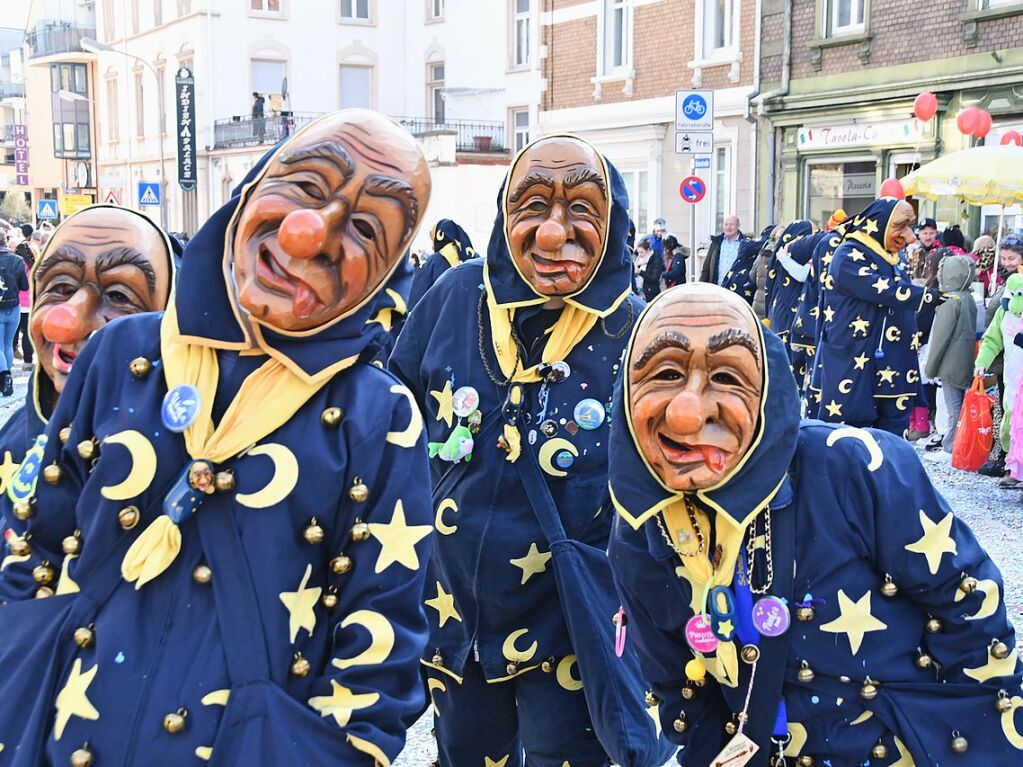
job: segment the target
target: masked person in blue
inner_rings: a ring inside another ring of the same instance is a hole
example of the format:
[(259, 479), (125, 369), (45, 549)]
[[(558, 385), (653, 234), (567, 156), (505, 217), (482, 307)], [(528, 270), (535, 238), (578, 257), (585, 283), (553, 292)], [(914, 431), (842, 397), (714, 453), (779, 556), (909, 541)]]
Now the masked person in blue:
[(898, 253), (916, 240), (912, 230), (916, 215), (910, 203), (892, 198), (880, 198), (847, 222), (843, 241), (834, 252), (820, 291), (820, 305), (817, 382), (820, 396), (818, 416), (821, 420), (882, 429), (901, 436), (908, 427), (914, 398), (919, 390), (918, 338), (915, 314), (927, 296), (924, 288), (914, 284)]
[(754, 270), (758, 256), (766, 244), (775, 226), (771, 225), (763, 230), (759, 239), (744, 239), (740, 242), (738, 256), (736, 260), (723, 279), (722, 286), (734, 293), (738, 294), (752, 306), (756, 289)]
[[(587, 702), (587, 691), (600, 690), (605, 678), (588, 678), (579, 642), (601, 639), (569, 634), (567, 610), (598, 611), (599, 631), (610, 637), (612, 606), (562, 603), (556, 579), (558, 560), (547, 531), (552, 515), (571, 545), (587, 543), (603, 562), (612, 516), (607, 487), (607, 450), (612, 388), (627, 337), (642, 304), (631, 292), (632, 258), (627, 245), (628, 203), (621, 175), (586, 142), (559, 135), (534, 142), (515, 160), (500, 193), (497, 216), (486, 259), (472, 259), (446, 272), (410, 315), (388, 363), (413, 393), (423, 413), (429, 435), (437, 535), (425, 590), (431, 634), (423, 655), (432, 694), (440, 767), (474, 765), (599, 767), (609, 760)], [(639, 686), (634, 700), (621, 702), (609, 692), (597, 710), (622, 719), (619, 705), (643, 704)], [(654, 740), (653, 724), (642, 709), (634, 735)], [(602, 603), (613, 598), (609, 573), (604, 591), (596, 596)], [(622, 691), (630, 680), (608, 681)], [(615, 660), (614, 675), (626, 666)]]
[(33, 471), (27, 462), (14, 480), (13, 531), (25, 549), (4, 567), (0, 587), (0, 736), (5, 764), (253, 764), (387, 765), (402, 749), (408, 720), (424, 704), (417, 659), (427, 636), (421, 598), (432, 530), (422, 418), (406, 387), (370, 361), (386, 341), (385, 319), (396, 307), (389, 293), (408, 281), (406, 251), (428, 202), (431, 178), (415, 140), (390, 120), (366, 110), (345, 110), (319, 119), (270, 153), (251, 173), (243, 189), (208, 221), (188, 246), (177, 288), (166, 313), (135, 315), (107, 325), (82, 349), (46, 429), (47, 443)]
[(820, 315), (819, 299), (821, 286), (826, 278), (835, 251), (841, 243), (844, 235), (844, 225), (839, 225), (837, 230), (829, 230), (816, 244), (809, 264), (806, 278), (798, 301), (796, 315), (791, 328), (789, 343), (790, 349), (804, 353), (807, 360), (806, 378), (798, 382), (807, 404), (808, 412), (816, 413), (819, 402), (819, 391), (814, 382), (817, 371), (817, 342), (819, 337)]
[(665, 732), (682, 747), (677, 759), (681, 765), (828, 765), (832, 767), (972, 765), (1010, 767), (1023, 761), (1023, 700), (1015, 634), (1007, 619), (999, 570), (929, 481), (913, 448), (886, 432), (800, 420), (798, 399), (785, 348), (741, 299), (714, 286), (699, 285), (662, 293), (644, 312), (630, 341), (616, 398), (610, 450), (610, 483), (618, 514), (608, 550), (628, 620), (628, 640), (635, 645)]
[(447, 269), (455, 267), (461, 262), (477, 256), (467, 233), (455, 222), (449, 219), (441, 219), (435, 226), (431, 234), (434, 251), (414, 274), (408, 302), (409, 310), (415, 306), (426, 292)]

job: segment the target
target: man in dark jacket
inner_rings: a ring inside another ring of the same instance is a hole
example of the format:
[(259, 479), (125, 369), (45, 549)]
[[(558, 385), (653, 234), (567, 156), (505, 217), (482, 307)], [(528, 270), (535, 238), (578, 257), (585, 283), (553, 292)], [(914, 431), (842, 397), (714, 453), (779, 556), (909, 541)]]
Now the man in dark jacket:
[(739, 244), (744, 237), (740, 229), (740, 223), (738, 217), (734, 215), (724, 217), (722, 233), (711, 238), (711, 243), (703, 264), (700, 281), (721, 285), (738, 257)]
[(13, 392), (12, 370), (14, 361), (13, 348), (13, 340), (20, 322), (19, 291), (28, 290), (28, 281), (23, 260), (8, 249), (6, 235), (0, 232), (0, 392), (5, 396), (11, 396)]

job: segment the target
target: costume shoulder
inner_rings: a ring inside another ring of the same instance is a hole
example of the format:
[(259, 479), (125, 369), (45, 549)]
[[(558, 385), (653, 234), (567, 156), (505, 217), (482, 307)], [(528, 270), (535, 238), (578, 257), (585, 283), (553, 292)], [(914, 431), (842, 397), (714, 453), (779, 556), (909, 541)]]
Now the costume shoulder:
[[(23, 403), (10, 417), (0, 430), (0, 459), (6, 462), (5, 454), (10, 453), (13, 461), (18, 462), (23, 458), (28, 446), (29, 438), (27, 434), (27, 404)], [(1, 493), (4, 488), (0, 488)]]
[(474, 258), (447, 269), (441, 274), (422, 298), (416, 305), (407, 322), (423, 327), (427, 327), (422, 323), (432, 326), (440, 312), (447, 307), (457, 306), (459, 312), (464, 312), (463, 306), (477, 301), (483, 284), (483, 258)]

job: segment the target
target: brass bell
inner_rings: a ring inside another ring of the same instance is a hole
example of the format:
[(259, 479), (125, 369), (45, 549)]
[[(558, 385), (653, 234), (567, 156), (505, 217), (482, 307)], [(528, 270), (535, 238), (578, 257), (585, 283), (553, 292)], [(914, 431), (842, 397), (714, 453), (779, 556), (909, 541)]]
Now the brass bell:
[(317, 519), (313, 516), (303, 532), (303, 537), (307, 543), (314, 545), (322, 543), (324, 536), (324, 529), (318, 524)]
[(140, 519), (140, 512), (138, 508), (134, 506), (127, 506), (118, 513), (118, 521), (123, 530), (130, 530), (137, 526)]
[(751, 665), (757, 662), (760, 658), (760, 650), (756, 645), (748, 644), (743, 646), (740, 652), (741, 657), (744, 662)]
[(50, 588), (45, 586), (37, 589), (34, 595), (36, 599), (48, 598), (54, 596), (54, 591)]
[(31, 547), (28, 541), (28, 536), (23, 536), (12, 535), (8, 540), (8, 547), (12, 555), (17, 556), (28, 556), (31, 552)]
[(361, 478), (356, 477), (348, 492), (348, 495), (351, 501), (361, 504), (367, 501), (369, 494), (369, 490)]
[(673, 724), (673, 728), (676, 732), (680, 733), (684, 733), (688, 728), (688, 722), (687, 724), (685, 713), (680, 713), (679, 717), (674, 720)]
[(443, 656), (438, 649), (434, 654), (431, 659), (432, 664), (439, 667), (443, 667), (444, 665)]
[(81, 549), (81, 544), (80, 531), (76, 530), (73, 535), (65, 537), (62, 541), (62, 549), (65, 554), (70, 555), (78, 555)]
[(323, 594), (321, 597), (321, 603), (326, 609), (331, 610), (337, 607), (339, 600), (337, 588), (331, 585)]
[(651, 707), (659, 705), (660, 700), (651, 690), (647, 690), (644, 697), (645, 704), (647, 707)]
[(800, 767), (813, 767), (814, 763), (814, 758), (808, 755), (804, 755), (797, 758), (797, 764)]
[(995, 659), (1002, 660), (1008, 657), (1010, 650), (1008, 646), (1002, 641), (996, 639), (991, 642), (990, 649), (990, 653)]
[(187, 710), (183, 708), (175, 712), (170, 713), (165, 716), (163, 720), (163, 726), (166, 732), (170, 734), (178, 734), (184, 731), (186, 722)]
[(353, 566), (353, 562), (351, 558), (343, 553), (330, 560), (330, 566), (333, 573), (338, 575), (350, 572)]
[(236, 483), (234, 473), (226, 470), (215, 473), (214, 485), (217, 492), (230, 492), (235, 489)]
[(803, 606), (796, 609), (796, 616), (798, 621), (805, 622), (809, 622), (814, 620), (815, 616), (815, 611), (813, 607), (807, 606)]
[(58, 435), (59, 439), (62, 444), (67, 444), (70, 438), (71, 432), (71, 426), (69, 425), (60, 429)]
[(921, 651), (915, 660), (915, 665), (919, 668), (925, 670), (931, 668), (933, 664), (933, 658), (928, 654)]
[(940, 633), (943, 628), (943, 624), (941, 620), (932, 617), (927, 621), (926, 626), (926, 631), (933, 634)]
[(344, 416), (343, 411), (337, 407), (328, 407), (321, 413), (321, 422), (325, 427), (337, 429)]
[(878, 690), (876, 684), (871, 681), (869, 677), (868, 677), (862, 686), (860, 692), (861, 698), (868, 701), (874, 700), (878, 694)]
[(33, 517), (35, 513), (35, 504), (34, 499), (23, 499), (14, 502), (12, 509), (14, 516), (19, 520), (26, 521)]
[(807, 661), (803, 661), (799, 670), (797, 673), (797, 678), (800, 683), (808, 684), (814, 681), (815, 677), (815, 673), (809, 665)]
[(995, 705), (996, 710), (1000, 713), (1004, 713), (1012, 709), (1012, 704), (1009, 698), (1008, 694), (1005, 690), (1001, 690), (998, 694)]
[(87, 745), (75, 750), (70, 757), (70, 763), (71, 767), (92, 767), (94, 758), (92, 752), (88, 749)]
[(890, 575), (885, 575), (885, 580), (880, 589), (880, 593), (886, 598), (890, 599), (895, 597), (898, 593), (898, 587), (893, 581)]
[(692, 700), (696, 695), (695, 688), (689, 685), (683, 687), (681, 692), (683, 699), (688, 700)]
[(33, 569), (33, 579), (40, 585), (45, 586), (51, 583), (55, 575), (55, 571), (48, 561), (45, 561)]
[(550, 673), (554, 670), (555, 660), (553, 657), (544, 660), (541, 664), (541, 670), (545, 673)]
[(965, 754), (969, 746), (967, 739), (955, 731), (951, 743), (951, 749), (956, 754)]
[(727, 721), (724, 728), (726, 733), (731, 736), (736, 734), (738, 731), (738, 724), (733, 720)]
[(149, 374), (152, 368), (152, 363), (146, 357), (137, 357), (130, 362), (129, 367), (132, 376), (138, 379), (143, 379)]
[(965, 576), (959, 584), (959, 589), (963, 594), (968, 595), (974, 593), (978, 587), (978, 583), (977, 579), (970, 576)]
[(98, 456), (98, 445), (94, 437), (90, 439), (79, 442), (77, 446), (77, 451), (79, 455), (83, 460), (90, 461), (94, 459)]
[(192, 570), (192, 578), (195, 583), (202, 585), (210, 583), (212, 576), (211, 568), (205, 564), (199, 564)]
[(518, 662), (509, 662), (506, 666), (506, 672), (509, 676), (514, 675), (518, 672), (519, 666)]
[(64, 475), (63, 471), (59, 464), (55, 462), (43, 468), (43, 477), (46, 482), (51, 485), (56, 485), (63, 481)]
[(370, 530), (368, 524), (357, 518), (350, 532), (351, 538), (354, 542), (363, 542), (369, 539), (370, 535)]
[(300, 678), (305, 678), (309, 673), (311, 669), (311, 665), (307, 659), (303, 657), (300, 652), (296, 652), (294, 655), (293, 661), (290, 667), (291, 674)]
[(888, 750), (884, 743), (880, 739), (877, 744), (873, 748), (871, 752), (873, 757), (877, 759), (885, 759), (888, 754)]
[(95, 640), (94, 627), (91, 623), (88, 627), (80, 627), (75, 630), (73, 637), (76, 644), (80, 647), (84, 649), (93, 645)]

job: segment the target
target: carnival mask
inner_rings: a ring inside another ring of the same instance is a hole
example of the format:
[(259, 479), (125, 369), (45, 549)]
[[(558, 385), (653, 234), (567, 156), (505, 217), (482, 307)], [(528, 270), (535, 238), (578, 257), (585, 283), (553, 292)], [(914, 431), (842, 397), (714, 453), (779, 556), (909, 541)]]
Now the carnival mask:
[(695, 282), (674, 288), (655, 301), (643, 316), (630, 349), (627, 365), (630, 417), (637, 446), (656, 475), (668, 487), (677, 491), (697, 491), (717, 485), (737, 466), (751, 446), (756, 431), (763, 388), (764, 354), (755, 317), (740, 296), (716, 286)]
[(165, 309), (171, 285), (171, 255), (166, 240), (156, 226), (137, 213), (112, 207), (95, 207), (78, 213), (56, 229), (33, 273), (34, 300), (29, 322), (29, 332), (43, 370), (50, 379), (57, 394), (61, 393), (77, 356), (92, 333), (107, 323), (122, 316)]
[(916, 221), (916, 214), (910, 203), (902, 199), (897, 203), (892, 212), (885, 233), (884, 247), (890, 253), (898, 253), (916, 241), (912, 228)]
[(554, 297), (575, 294), (586, 286), (600, 262), (605, 245), (609, 216), (608, 178), (603, 164), (594, 148), (577, 139), (559, 136), (538, 141), (522, 152), (510, 173), (507, 184), (506, 232), (511, 255), (521, 276), (541, 295)]
[(431, 183), (426, 161), (412, 136), (383, 115), (366, 110), (349, 109), (324, 117), (292, 138), (278, 151), (246, 198), (233, 232), (233, 273), (240, 305), (256, 319), (284, 332), (315, 329), (356, 309), (376, 292), (402, 258), (419, 225), (429, 199)]

